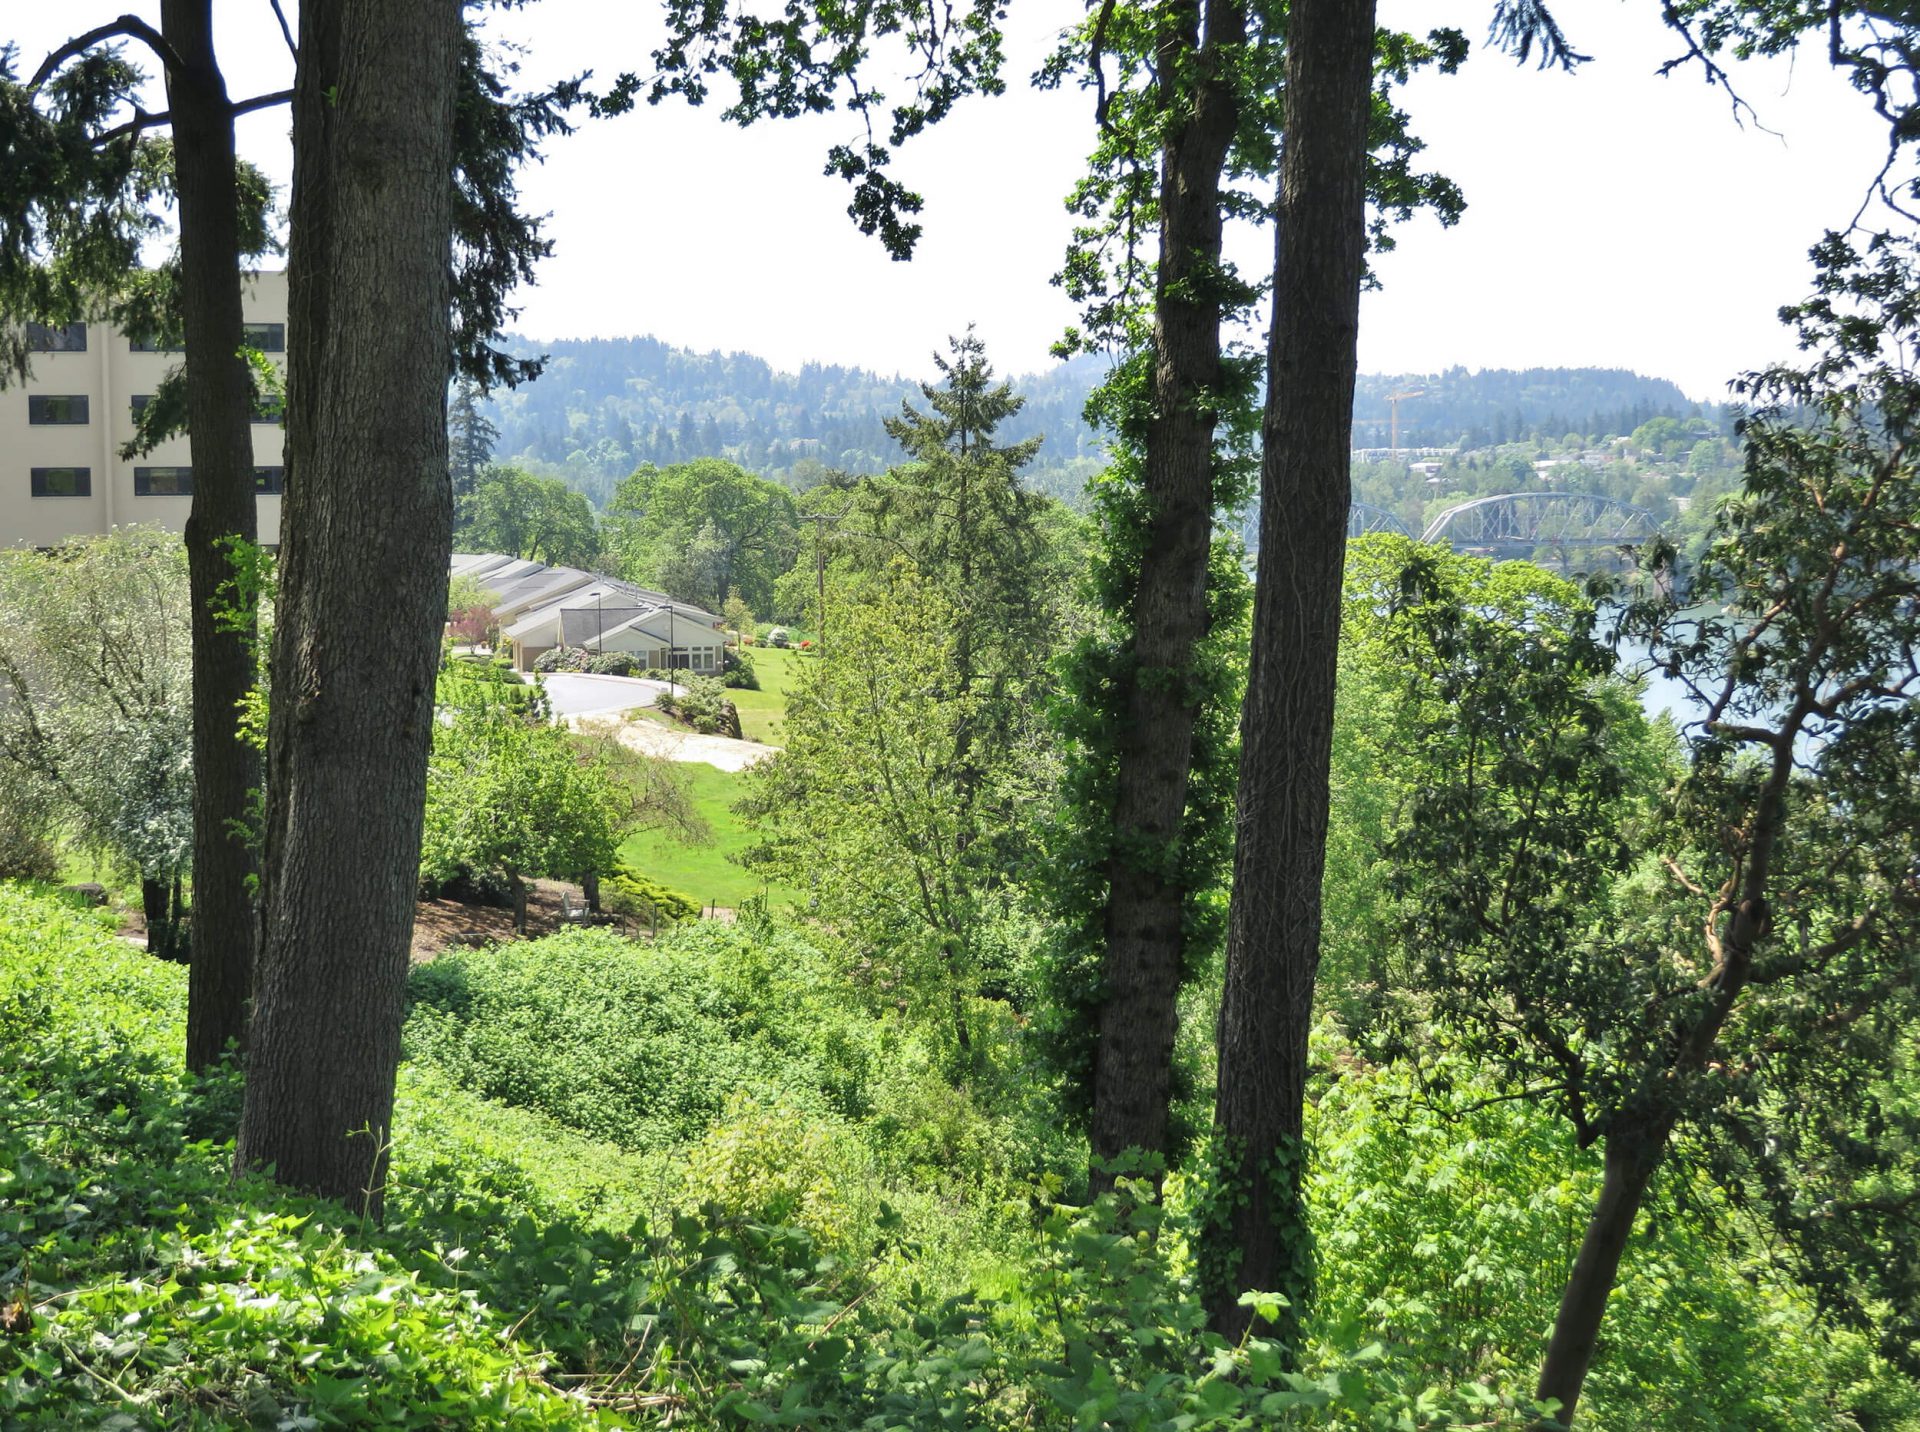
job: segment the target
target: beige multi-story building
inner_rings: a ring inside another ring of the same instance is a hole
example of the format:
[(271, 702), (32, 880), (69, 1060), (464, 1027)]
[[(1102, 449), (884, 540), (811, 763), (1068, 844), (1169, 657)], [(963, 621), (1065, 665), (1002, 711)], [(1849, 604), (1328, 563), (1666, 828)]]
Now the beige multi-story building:
[[(188, 441), (184, 436), (164, 442), (148, 456), (122, 460), (119, 449), (134, 436), (134, 416), (182, 354), (147, 346), (137, 347), (106, 323), (77, 323), (60, 330), (29, 324), (32, 372), (27, 381), (0, 389), (0, 545), (49, 546), (69, 537), (106, 532), (117, 526), (140, 523), (183, 530), (190, 507), (192, 476)], [(277, 414), (257, 414), (251, 433), (257, 485), (259, 541), (277, 546), (283, 478), (283, 430)], [(287, 290), (284, 271), (253, 275), (245, 284), (244, 311), (250, 343), (277, 361), (284, 361)]]

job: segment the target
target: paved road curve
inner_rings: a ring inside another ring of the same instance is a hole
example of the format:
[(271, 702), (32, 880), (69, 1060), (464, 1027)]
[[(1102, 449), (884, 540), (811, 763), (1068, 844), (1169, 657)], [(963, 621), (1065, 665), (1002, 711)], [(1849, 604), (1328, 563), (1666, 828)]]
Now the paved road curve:
[(669, 683), (604, 675), (555, 672), (545, 675), (544, 682), (556, 718), (595, 714), (609, 714), (653, 704), (657, 696), (669, 690)]

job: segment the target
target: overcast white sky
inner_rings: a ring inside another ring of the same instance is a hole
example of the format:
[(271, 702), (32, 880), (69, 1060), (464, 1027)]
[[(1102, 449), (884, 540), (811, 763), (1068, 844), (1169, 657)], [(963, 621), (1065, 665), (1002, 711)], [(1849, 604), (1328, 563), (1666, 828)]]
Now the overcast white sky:
[[(1730, 376), (1788, 349), (1773, 312), (1807, 288), (1806, 250), (1826, 227), (1846, 224), (1875, 172), (1884, 138), (1865, 105), (1819, 58), (1735, 71), (1743, 92), (1776, 135), (1736, 124), (1726, 98), (1690, 70), (1662, 81), (1653, 72), (1676, 48), (1659, 23), (1657, 0), (1562, 0), (1557, 9), (1577, 46), (1596, 58), (1571, 77), (1479, 53), (1459, 77), (1421, 77), (1405, 96), (1430, 164), (1463, 186), (1470, 209), (1452, 231), (1424, 218), (1404, 227), (1362, 312), (1361, 367), (1372, 372), (1429, 372), (1443, 367), (1622, 366), (1673, 379), (1696, 398), (1720, 397)], [(1016, 0), (1009, 94), (969, 105), (901, 154), (900, 175), (926, 196), (925, 237), (913, 263), (894, 264), (845, 217), (846, 185), (820, 174), (825, 148), (853, 133), (843, 115), (735, 131), (711, 109), (647, 108), (556, 141), (523, 186), (530, 205), (549, 212), (559, 251), (521, 301), (520, 331), (543, 338), (648, 333), (687, 347), (749, 350), (786, 369), (814, 359), (924, 376), (945, 336), (976, 322), (1002, 372), (1036, 371), (1073, 311), (1050, 284), (1071, 222), (1061, 206), (1091, 136), (1091, 100), (1081, 93), (1035, 94), (1024, 85), (1053, 31), (1080, 12), (1055, 0)], [(530, 45), (529, 77), (644, 67), (657, 27), (652, 4), (544, 0), (498, 22)], [(222, 55), (236, 97), (290, 84), (291, 63), (265, 0), (216, 0)], [(0, 0), (0, 37), (18, 42), (28, 69), (52, 43), (128, 8), (123, 4)], [(1383, 0), (1383, 21), (1413, 28), (1450, 22), (1480, 42), (1490, 4)], [(243, 120), (242, 149), (284, 182), (288, 166), (283, 110)], [(1236, 251), (1248, 266), (1270, 262), (1266, 243), (1247, 238)], [(158, 0), (141, 0), (135, 11), (155, 18)]]

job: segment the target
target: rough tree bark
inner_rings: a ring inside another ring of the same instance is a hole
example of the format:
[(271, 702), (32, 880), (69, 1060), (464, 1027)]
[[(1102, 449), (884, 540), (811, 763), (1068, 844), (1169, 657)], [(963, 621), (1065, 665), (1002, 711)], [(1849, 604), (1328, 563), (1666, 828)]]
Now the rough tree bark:
[(462, 30), (460, 0), (311, 0), (301, 7), (291, 212), (288, 473), (270, 734), (265, 925), (237, 1161), (302, 1189), (379, 1209), (398, 1054), (452, 529), (444, 410), (449, 377), (454, 113)]
[(1166, 1154), (1173, 1051), (1183, 952), (1183, 888), (1170, 875), (1164, 853), (1179, 837), (1186, 804), (1196, 713), (1190, 675), (1194, 651), (1208, 631), (1206, 586), (1214, 501), (1214, 438), (1221, 378), (1221, 305), (1215, 280), (1221, 252), (1220, 178), (1239, 117), (1231, 55), (1245, 40), (1245, 12), (1238, 0), (1171, 5), (1155, 49), (1164, 103), (1184, 117), (1170, 122), (1161, 158), (1161, 243), (1156, 274), (1154, 416), (1147, 434), (1143, 477), (1151, 516), (1134, 608), (1132, 666), (1118, 753), (1102, 1002), (1098, 1015), (1090, 1128), (1095, 1193), (1112, 1185), (1101, 1165), (1130, 1149)]
[(230, 1041), (245, 1041), (255, 945), (254, 852), (243, 832), (252, 820), (252, 792), (261, 785), (258, 755), (239, 735), (238, 708), (254, 681), (254, 622), (216, 620), (215, 609), (233, 604), (220, 590), (233, 572), (223, 543), (235, 537), (251, 544), (257, 534), (251, 429), (251, 383), (239, 350), (243, 341), (239, 211), (233, 113), (214, 51), (211, 0), (162, 0), (162, 28), (177, 60), (166, 68), (180, 228), (181, 284), (193, 497), (185, 534), (192, 610), (194, 827), (187, 1063), (200, 1071), (219, 1061)]
[(1364, 271), (1368, 132), (1375, 28), (1373, 0), (1293, 0), (1288, 26), (1287, 101), (1276, 247), (1275, 310), (1269, 345), (1269, 388), (1263, 430), (1261, 538), (1251, 664), (1243, 716), (1234, 879), (1219, 1038), (1216, 1130), (1222, 1138), (1223, 1171), (1237, 1183), (1226, 1228), (1217, 1230), (1208, 1310), (1215, 1328), (1236, 1337), (1249, 1314), (1236, 1300), (1248, 1288), (1299, 1296), (1309, 1286), (1311, 1265), (1298, 1181), (1307, 1044), (1318, 959), (1334, 691), (1348, 506), (1351, 412), (1356, 373), (1359, 293)]

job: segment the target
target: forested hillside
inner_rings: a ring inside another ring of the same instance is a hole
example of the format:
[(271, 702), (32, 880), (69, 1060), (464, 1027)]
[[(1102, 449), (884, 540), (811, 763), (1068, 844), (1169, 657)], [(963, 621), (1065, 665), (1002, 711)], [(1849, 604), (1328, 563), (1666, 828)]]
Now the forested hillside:
[(1624, 435), (1655, 417), (1694, 417), (1704, 410), (1672, 382), (1623, 369), (1572, 368), (1489, 369), (1473, 372), (1457, 366), (1438, 374), (1360, 375), (1355, 394), (1353, 443), (1356, 448), (1389, 446), (1392, 438), (1392, 395), (1399, 395), (1399, 445), (1481, 448), (1535, 436), (1562, 437), (1571, 432), (1593, 437)]
[[(597, 502), (605, 502), (616, 482), (644, 462), (665, 466), (703, 456), (724, 456), (749, 470), (805, 489), (829, 468), (859, 474), (882, 471), (903, 456), (883, 424), (900, 414), (902, 401), (920, 398), (919, 378), (809, 363), (797, 373), (776, 372), (766, 361), (748, 353), (693, 352), (647, 337), (520, 342), (519, 350), (550, 357), (541, 379), (498, 396), (484, 411), (500, 432), (495, 454), (503, 461), (553, 465)], [(1080, 414), (1105, 365), (1099, 359), (1083, 358), (1016, 383), (1027, 404), (1006, 426), (1010, 439), (1045, 439), (1028, 475), (1035, 488), (1060, 495), (1077, 491), (1096, 464), (1102, 447)]]
[[(814, 363), (787, 374), (748, 353), (694, 352), (648, 336), (611, 339), (518, 340), (515, 351), (549, 355), (547, 370), (537, 381), (498, 395), (482, 409), (500, 432), (494, 455), (502, 461), (549, 466), (602, 506), (619, 480), (643, 462), (662, 467), (704, 456), (724, 456), (753, 472), (804, 490), (829, 468), (862, 475), (883, 470), (904, 456), (883, 427), (906, 400), (919, 400), (921, 375), (883, 375), (860, 369)], [(1672, 382), (1617, 369), (1468, 370), (1456, 367), (1438, 375), (1363, 375), (1355, 398), (1355, 447), (1389, 444), (1389, 394), (1418, 392), (1400, 404), (1400, 445), (1487, 447), (1536, 435), (1626, 435), (1655, 416), (1690, 417), (1703, 411)], [(1076, 503), (1086, 479), (1100, 465), (1104, 444), (1082, 417), (1086, 400), (1106, 368), (1101, 358), (1083, 356), (1045, 373), (1014, 378), (1026, 405), (1004, 425), (1008, 440), (1044, 439), (1024, 478), (1033, 489)]]

